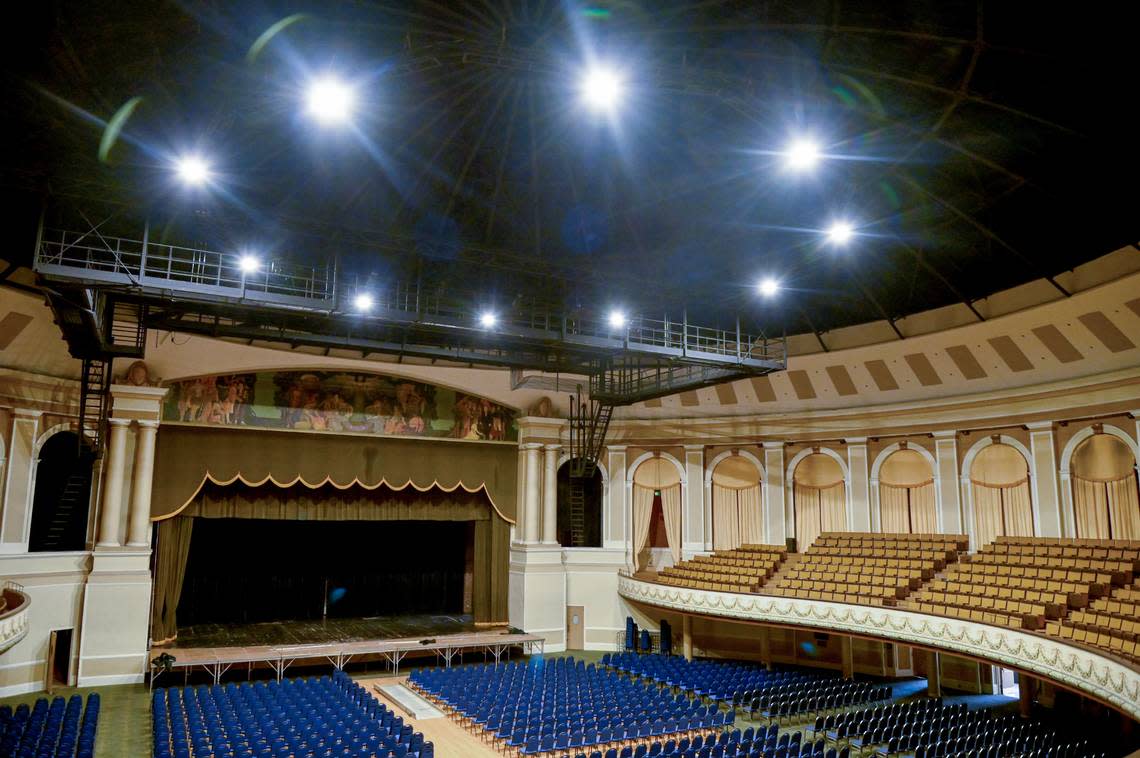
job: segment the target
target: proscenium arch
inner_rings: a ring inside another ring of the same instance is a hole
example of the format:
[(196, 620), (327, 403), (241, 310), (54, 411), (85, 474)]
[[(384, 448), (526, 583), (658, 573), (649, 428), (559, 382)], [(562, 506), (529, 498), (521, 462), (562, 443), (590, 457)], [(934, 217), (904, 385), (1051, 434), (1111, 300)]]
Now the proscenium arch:
[(940, 533), (944, 530), (942, 505), (941, 479), (936, 457), (922, 445), (907, 441), (904, 448), (903, 442), (899, 442), (888, 446), (882, 450), (872, 463), (869, 482), (872, 531), (881, 531), (882, 518), (881, 513), (881, 502), (879, 488), (879, 473), (881, 468), (892, 455), (904, 449), (918, 452), (927, 462), (931, 468), (934, 485), (936, 520), (937, 528)]
[(973, 495), (970, 477), (974, 460), (981, 451), (988, 447), (998, 444), (1003, 444), (1018, 450), (1026, 464), (1029, 483), (1031, 512), (1033, 523), (1033, 534), (1040, 532), (1040, 499), (1037, 487), (1037, 479), (1034, 470), (1032, 453), (1021, 442), (1010, 436), (1002, 434), (986, 436), (974, 443), (965, 454), (960, 472), (960, 484), (964, 521), (970, 544), (970, 550), (978, 550), (981, 546), (976, 543), (973, 510), (974, 512)]
[[(787, 506), (787, 514), (790, 524), (786, 524), (787, 533), (794, 536), (796, 532), (794, 497), (794, 473), (799, 464), (805, 459), (817, 453), (833, 458), (839, 465), (843, 476), (845, 499), (845, 509), (848, 531), (852, 526), (853, 511), (851, 501), (851, 482), (849, 469), (842, 455), (830, 448), (822, 446), (814, 447), (809, 446), (796, 454), (788, 463), (785, 474), (785, 502)], [(797, 544), (797, 550), (802, 549)]]

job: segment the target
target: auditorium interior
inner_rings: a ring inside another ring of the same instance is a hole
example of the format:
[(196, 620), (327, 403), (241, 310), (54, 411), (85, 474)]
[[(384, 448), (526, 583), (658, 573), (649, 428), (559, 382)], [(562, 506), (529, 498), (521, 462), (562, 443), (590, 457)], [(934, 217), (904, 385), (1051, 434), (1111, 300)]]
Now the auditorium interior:
[(4, 50), (3, 199), (13, 233), (0, 256), (0, 758), (493, 758), (1083, 758), (1140, 755), (1140, 230), (1134, 121), (1124, 111), (1138, 70), (1118, 12), (993, 2), (524, 0), (263, 2), (52, 0), (29, 9)]

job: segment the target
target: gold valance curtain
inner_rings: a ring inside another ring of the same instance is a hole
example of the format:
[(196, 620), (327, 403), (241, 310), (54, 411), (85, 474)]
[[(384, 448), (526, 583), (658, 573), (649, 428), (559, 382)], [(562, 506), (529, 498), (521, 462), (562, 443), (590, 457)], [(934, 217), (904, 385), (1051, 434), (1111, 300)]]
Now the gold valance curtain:
[(518, 456), (517, 446), (473, 442), (355, 436), (241, 428), (163, 427), (158, 432), (151, 513), (154, 520), (171, 517), (190, 505), (199, 491), (208, 483), (254, 485), (269, 482), (284, 486), (296, 483), (311, 489), (328, 485), (343, 489), (356, 486), (371, 490), (383, 485), (396, 490), (407, 488), (424, 492), (433, 489), (458, 492), (485, 492), (493, 508), (510, 524), (515, 521)]

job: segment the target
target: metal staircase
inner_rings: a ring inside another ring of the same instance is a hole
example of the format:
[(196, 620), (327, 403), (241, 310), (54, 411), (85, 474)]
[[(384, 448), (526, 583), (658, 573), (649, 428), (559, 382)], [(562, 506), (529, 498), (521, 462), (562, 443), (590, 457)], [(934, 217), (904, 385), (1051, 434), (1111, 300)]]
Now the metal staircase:
[(111, 359), (97, 358), (83, 359), (80, 404), (80, 429), (79, 442), (81, 451), (85, 440), (99, 454), (102, 450), (107, 417), (110, 403), (109, 389), (111, 380)]
[(580, 385), (575, 395), (571, 396), (570, 424), (569, 499), (571, 546), (584, 546), (586, 539), (585, 512), (586, 491), (598, 470), (598, 464), (614, 409), (614, 405), (595, 400), (583, 401)]

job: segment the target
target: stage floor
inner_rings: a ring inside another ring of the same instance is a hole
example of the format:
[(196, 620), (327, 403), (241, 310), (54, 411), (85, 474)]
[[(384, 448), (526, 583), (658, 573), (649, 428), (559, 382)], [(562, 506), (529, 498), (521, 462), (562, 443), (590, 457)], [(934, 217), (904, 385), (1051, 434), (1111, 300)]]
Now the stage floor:
[(407, 615), (380, 617), (271, 622), (251, 624), (202, 624), (179, 629), (177, 638), (173, 644), (161, 649), (273, 646), (358, 641), (363, 640), (410, 638), (459, 634), (480, 631), (499, 631), (497, 627), (476, 627), (471, 615)]

